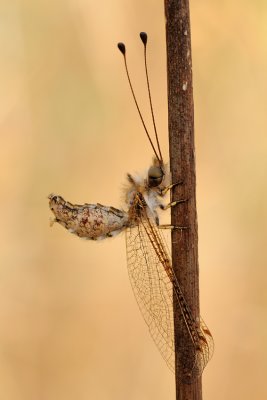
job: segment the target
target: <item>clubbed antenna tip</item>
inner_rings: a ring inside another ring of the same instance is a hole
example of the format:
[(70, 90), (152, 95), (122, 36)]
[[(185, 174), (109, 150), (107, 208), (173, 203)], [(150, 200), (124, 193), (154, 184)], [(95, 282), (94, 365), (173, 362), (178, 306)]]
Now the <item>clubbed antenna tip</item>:
[(117, 43), (119, 44), (117, 45), (120, 51), (124, 56), (126, 52), (126, 48), (124, 44), (125, 43), (120, 42), (121, 43)]
[(145, 71), (146, 69), (147, 84), (150, 103), (151, 110), (156, 138), (159, 152), (159, 156), (158, 154), (153, 143), (148, 131), (141, 112), (134, 92), (129, 73), (127, 64), (126, 49), (124, 43), (120, 42), (118, 43), (118, 47), (124, 58), (125, 69), (128, 81), (132, 94), (139, 115), (145, 131), (150, 143), (155, 155), (161, 165), (162, 163), (162, 157), (158, 141), (157, 133), (155, 123), (152, 104), (151, 101), (151, 96), (148, 79), (146, 60), (146, 53), (147, 35), (145, 32), (141, 32), (140, 37), (143, 43), (144, 47)]
[(140, 37), (144, 45), (146, 46), (147, 42), (147, 34), (144, 32), (140, 32)]

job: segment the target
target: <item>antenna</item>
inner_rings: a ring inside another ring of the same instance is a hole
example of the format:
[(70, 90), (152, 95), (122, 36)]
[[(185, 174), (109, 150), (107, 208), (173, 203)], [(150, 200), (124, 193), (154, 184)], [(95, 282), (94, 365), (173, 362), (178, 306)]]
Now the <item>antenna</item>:
[(147, 51), (146, 53), (147, 45), (147, 34), (144, 32), (140, 32), (140, 36), (142, 43), (143, 41), (144, 49), (144, 55), (145, 69), (147, 85), (150, 106), (153, 123), (155, 136), (161, 161), (162, 164), (163, 162), (163, 160), (159, 142), (157, 131), (154, 114), (152, 103), (152, 100), (150, 86), (148, 74), (147, 63)]
[(131, 90), (134, 101), (141, 120), (145, 131), (151, 145), (156, 157), (160, 163), (162, 163), (162, 159), (161, 154), (160, 152), (160, 157), (158, 154), (153, 143), (151, 138), (149, 134), (142, 115), (134, 92), (129, 73), (127, 64), (126, 53), (126, 48), (124, 44), (124, 43), (119, 42), (121, 43), (118, 43), (118, 47), (123, 56), (124, 60), (125, 68), (129, 85)]

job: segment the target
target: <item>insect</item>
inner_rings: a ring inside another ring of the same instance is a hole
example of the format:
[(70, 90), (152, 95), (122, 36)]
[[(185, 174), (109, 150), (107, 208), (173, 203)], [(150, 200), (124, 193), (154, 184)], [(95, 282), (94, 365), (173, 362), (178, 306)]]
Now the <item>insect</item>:
[[(127, 263), (131, 284), (140, 309), (147, 324), (151, 335), (170, 369), (174, 370), (178, 362), (177, 370), (180, 376), (184, 381), (189, 382), (200, 376), (203, 370), (213, 353), (213, 337), (202, 319), (198, 321), (194, 319), (172, 267), (171, 261), (165, 241), (160, 229), (158, 213), (159, 209), (166, 209), (186, 200), (178, 201), (165, 205), (163, 200), (166, 194), (174, 185), (170, 185), (167, 167), (163, 162), (158, 137), (152, 104), (150, 87), (148, 75), (146, 50), (147, 44), (147, 34), (141, 31), (140, 36), (144, 46), (144, 55), (146, 78), (150, 106), (156, 140), (155, 147), (147, 129), (134, 92), (128, 70), (125, 45), (119, 42), (118, 47), (123, 56), (127, 77), (137, 110), (154, 153), (153, 163), (145, 176), (127, 174), (127, 186), (125, 190), (126, 211), (99, 204), (91, 204), (75, 205), (54, 194), (49, 195), (49, 206), (55, 217), (53, 222), (57, 222), (71, 232), (80, 237), (93, 240), (97, 240), (115, 236), (121, 232), (126, 230)], [(188, 336), (188, 347), (179, 349), (179, 353), (175, 361), (174, 325), (173, 304), (174, 300), (178, 303), (180, 312), (179, 320)]]

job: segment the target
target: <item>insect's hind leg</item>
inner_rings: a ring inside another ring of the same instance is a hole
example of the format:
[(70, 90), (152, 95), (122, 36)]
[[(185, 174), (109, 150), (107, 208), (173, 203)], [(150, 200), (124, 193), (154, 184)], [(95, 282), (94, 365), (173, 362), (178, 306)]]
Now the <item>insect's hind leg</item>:
[(163, 225), (158, 225), (158, 228), (161, 229), (171, 229), (171, 230), (173, 229), (186, 230), (190, 228), (187, 226), (176, 226), (169, 224), (161, 224)]
[[(188, 199), (180, 199), (182, 200), (173, 201), (166, 205), (161, 204), (160, 207), (162, 210), (166, 210), (179, 204), (184, 203), (188, 201)], [(184, 230), (188, 229), (188, 226), (176, 226), (169, 224), (165, 224), (157, 226), (161, 229), (177, 229)], [(172, 186), (172, 187), (176, 184), (170, 186)]]

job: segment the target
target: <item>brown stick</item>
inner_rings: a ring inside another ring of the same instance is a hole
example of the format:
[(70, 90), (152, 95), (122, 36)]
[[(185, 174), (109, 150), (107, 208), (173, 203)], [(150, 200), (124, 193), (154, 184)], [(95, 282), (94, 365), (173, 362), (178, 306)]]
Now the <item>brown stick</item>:
[[(199, 317), (199, 294), (198, 243), (196, 197), (195, 154), (194, 141), (194, 113), (192, 79), (191, 39), (190, 26), (189, 0), (165, 0), (167, 51), (168, 97), (170, 165), (173, 183), (183, 180), (183, 185), (175, 187), (172, 194), (173, 200), (180, 199), (188, 199), (188, 201), (172, 208), (172, 226), (188, 226), (188, 231), (173, 230), (172, 235), (172, 257), (173, 267), (186, 299), (194, 317)], [(202, 400), (201, 378), (189, 384), (183, 382), (177, 360), (176, 362), (176, 400)], [(188, 344), (189, 336), (187, 331), (181, 325), (180, 310), (176, 302), (174, 304), (176, 361), (179, 357), (178, 350), (192, 348)]]

